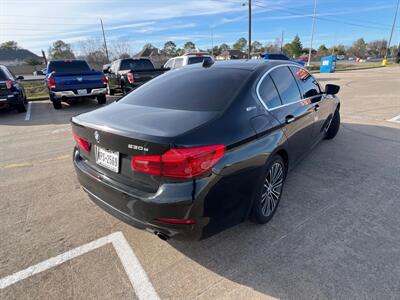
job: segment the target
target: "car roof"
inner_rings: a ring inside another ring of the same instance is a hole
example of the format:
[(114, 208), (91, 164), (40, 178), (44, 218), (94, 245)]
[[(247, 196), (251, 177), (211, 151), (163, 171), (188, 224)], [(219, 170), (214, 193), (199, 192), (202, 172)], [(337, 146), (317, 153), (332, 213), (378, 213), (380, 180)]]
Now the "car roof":
[[(299, 65), (295, 63), (291, 63), (291, 61), (283, 60), (273, 60), (253, 59), (237, 59), (231, 60), (217, 61), (210, 67), (215, 68), (231, 68), (247, 70), (252, 71), (259, 69), (264, 69), (266, 70), (273, 67), (284, 64), (285, 65), (290, 64), (295, 66)], [(194, 64), (191, 66), (198, 67), (202, 67), (202, 64)]]

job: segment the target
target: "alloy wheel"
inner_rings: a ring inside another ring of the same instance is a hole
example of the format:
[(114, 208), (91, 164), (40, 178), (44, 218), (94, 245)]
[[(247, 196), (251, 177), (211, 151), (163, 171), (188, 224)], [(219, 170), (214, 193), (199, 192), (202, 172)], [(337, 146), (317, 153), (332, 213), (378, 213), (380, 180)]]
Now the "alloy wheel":
[(269, 217), (273, 213), (276, 208), (281, 196), (284, 178), (284, 168), (281, 163), (275, 162), (270, 168), (267, 173), (265, 180), (261, 197), (261, 209), (262, 213), (265, 217)]

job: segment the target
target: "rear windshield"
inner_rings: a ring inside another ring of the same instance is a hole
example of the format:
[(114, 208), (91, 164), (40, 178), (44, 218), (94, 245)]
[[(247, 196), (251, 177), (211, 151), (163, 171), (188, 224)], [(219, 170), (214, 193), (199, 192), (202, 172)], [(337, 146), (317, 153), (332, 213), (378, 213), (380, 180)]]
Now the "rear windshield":
[(163, 75), (156, 78), (145, 85), (137, 89), (132, 92), (120, 102), (127, 104), (180, 110), (197, 111), (219, 111), (224, 109), (233, 99), (233, 98), (250, 75), (250, 71), (238, 69), (198, 68), (189, 67), (173, 71), (169, 71)]
[(149, 60), (145, 59), (135, 60), (131, 59), (121, 60), (120, 70), (154, 70), (154, 66), (153, 65)]
[(278, 54), (269, 54), (269, 59), (276, 60), (288, 60), (288, 57), (284, 56), (286, 55)]
[(7, 77), (5, 73), (0, 67), (0, 81), (5, 81), (10, 79), (9, 77), (8, 79), (8, 75)]
[(189, 57), (188, 60), (188, 64), (194, 64), (203, 62), (203, 60), (207, 57), (201, 56), (197, 56), (199, 57)]
[(90, 71), (90, 68), (86, 61), (77, 61), (71, 60), (73, 61), (53, 61), (49, 63), (48, 72), (49, 73), (53, 72), (54, 71), (57, 73), (84, 73)]

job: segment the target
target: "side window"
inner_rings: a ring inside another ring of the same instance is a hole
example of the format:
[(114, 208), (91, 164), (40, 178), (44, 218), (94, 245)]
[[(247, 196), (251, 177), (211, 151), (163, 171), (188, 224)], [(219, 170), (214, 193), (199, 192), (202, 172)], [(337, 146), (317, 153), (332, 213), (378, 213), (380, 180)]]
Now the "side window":
[(302, 98), (300, 93), (294, 77), (288, 67), (279, 67), (271, 72), (270, 75), (276, 87), (281, 98), (282, 104), (287, 104), (299, 101)]
[(321, 91), (318, 83), (312, 75), (305, 70), (301, 68), (295, 67), (290, 67), (290, 68), (298, 83), (301, 89), (303, 94), (303, 98), (307, 98), (315, 96), (320, 95)]
[(260, 85), (258, 91), (259, 95), (266, 106), (270, 109), (276, 108), (282, 104), (281, 100), (275, 86), (269, 74), (263, 80)]
[(177, 58), (176, 57), (175, 62), (174, 68), (179, 68), (183, 66), (183, 58)]

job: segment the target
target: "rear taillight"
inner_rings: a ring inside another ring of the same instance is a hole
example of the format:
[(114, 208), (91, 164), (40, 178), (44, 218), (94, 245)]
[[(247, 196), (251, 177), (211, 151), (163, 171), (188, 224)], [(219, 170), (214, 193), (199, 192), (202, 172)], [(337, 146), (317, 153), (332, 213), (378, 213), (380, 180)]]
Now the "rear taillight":
[(5, 81), (6, 85), (7, 90), (8, 89), (12, 89), (13, 85), (14, 85), (14, 81), (12, 80), (7, 80)]
[(49, 77), (47, 81), (48, 87), (50, 89), (54, 89), (56, 86), (55, 79), (51, 77)]
[(105, 85), (107, 85), (108, 81), (105, 75), (103, 73), (102, 78), (102, 83)]
[(224, 155), (225, 149), (224, 145), (213, 145), (211, 146), (207, 146), (176, 149), (171, 149), (162, 155), (160, 156), (136, 156), (132, 157), (132, 170), (142, 172), (149, 174), (159, 176), (177, 178), (191, 178), (202, 175), (212, 168), (221, 158)]
[(90, 143), (76, 134), (75, 132), (72, 132), (75, 140), (81, 149), (87, 152), (91, 151), (90, 150)]
[(134, 83), (134, 75), (131, 73), (127, 73), (127, 78), (129, 82), (130, 83)]

